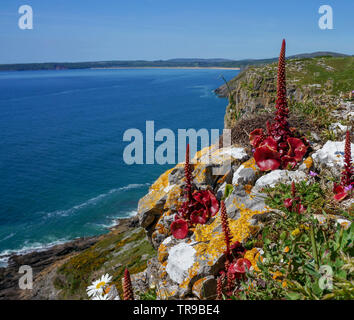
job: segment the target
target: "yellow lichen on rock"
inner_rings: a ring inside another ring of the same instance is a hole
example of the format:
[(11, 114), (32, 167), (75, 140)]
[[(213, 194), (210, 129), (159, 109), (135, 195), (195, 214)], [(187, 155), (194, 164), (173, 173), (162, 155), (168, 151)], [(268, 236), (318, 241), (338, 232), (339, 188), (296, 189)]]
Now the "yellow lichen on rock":
[(251, 191), (253, 187), (251, 184), (246, 184), (245, 186), (244, 184), (244, 189), (247, 194), (251, 194)]
[(200, 265), (200, 264), (197, 260), (192, 266), (192, 267), (188, 269), (188, 275), (179, 286), (182, 288), (187, 288), (190, 283), (191, 280), (196, 276), (197, 276)]
[(158, 249), (158, 260), (161, 264), (162, 263), (167, 260), (168, 254), (167, 248), (164, 244), (160, 244), (159, 248)]
[(262, 259), (258, 250), (256, 249), (258, 248), (252, 248), (252, 249), (245, 252), (244, 258), (248, 259), (251, 263), (255, 271), (259, 272), (260, 270), (257, 265), (257, 261), (260, 259)]
[[(197, 225), (195, 232), (196, 241), (199, 242), (195, 247), (196, 252), (196, 256), (204, 256), (211, 265), (226, 249), (223, 232), (217, 227), (221, 225), (220, 211), (213, 222), (208, 225)], [(241, 242), (254, 233), (256, 226), (252, 226), (249, 221), (254, 215), (263, 213), (267, 211), (255, 211), (244, 207), (244, 204), (236, 204), (240, 212), (240, 218), (236, 220), (228, 219), (233, 243), (237, 241)]]
[[(183, 191), (181, 187), (181, 186), (176, 185), (171, 189), (169, 190), (166, 201), (164, 207), (164, 209), (175, 208), (177, 208), (182, 204), (183, 200)], [(167, 214), (168, 216), (171, 212), (168, 214)]]
[(254, 157), (251, 158), (242, 164), (244, 167), (245, 168), (250, 168), (254, 170), (255, 171), (257, 171), (258, 170), (256, 166), (256, 163)]
[(313, 164), (313, 160), (311, 156), (310, 156), (304, 160), (304, 163), (307, 169), (310, 169), (311, 168)]
[(154, 183), (154, 184), (150, 186), (149, 191), (157, 191), (162, 190), (167, 187), (169, 183), (168, 181), (168, 177), (170, 173), (171, 173), (174, 168), (171, 168), (163, 173)]

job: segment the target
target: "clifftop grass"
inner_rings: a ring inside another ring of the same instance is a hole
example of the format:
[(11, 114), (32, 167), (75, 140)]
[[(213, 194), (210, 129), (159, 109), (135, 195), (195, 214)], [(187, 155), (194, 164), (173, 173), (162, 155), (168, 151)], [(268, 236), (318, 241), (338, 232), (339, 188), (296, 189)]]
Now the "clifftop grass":
[[(325, 88), (327, 94), (340, 94), (338, 93), (354, 90), (354, 57), (325, 57), (297, 59), (290, 59), (286, 61), (286, 74), (288, 83), (296, 83), (297, 87), (306, 86), (321, 85), (314, 88)], [(277, 63), (272, 63), (272, 64), (260, 66), (252, 66), (247, 69), (250, 72), (254, 71), (265, 79), (276, 79)], [(242, 81), (243, 77), (243, 73), (228, 82), (231, 88), (235, 88), (238, 81)], [(249, 83), (245, 83), (244, 86), (252, 90), (253, 86)]]

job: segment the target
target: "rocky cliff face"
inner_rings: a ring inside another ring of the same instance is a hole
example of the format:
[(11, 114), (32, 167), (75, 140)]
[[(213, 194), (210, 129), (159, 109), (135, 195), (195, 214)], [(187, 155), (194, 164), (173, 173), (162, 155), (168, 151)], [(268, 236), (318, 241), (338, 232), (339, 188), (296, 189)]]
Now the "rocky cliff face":
[[(329, 108), (333, 108), (337, 106), (342, 98), (349, 94), (353, 87), (353, 80), (350, 74), (338, 77), (339, 72), (344, 73), (347, 68), (353, 68), (354, 64), (354, 58), (350, 57), (346, 58), (326, 58), (304, 59), (293, 59), (287, 61), (287, 93), (289, 104), (300, 103), (312, 103), (317, 106), (326, 106)], [(225, 128), (233, 128), (238, 120), (236, 116), (239, 110), (242, 118), (260, 112), (272, 112), (276, 97), (276, 76), (277, 66), (274, 62), (273, 64), (256, 67), (249, 67), (228, 83), (230, 92), (225, 84), (214, 91), (220, 96), (229, 98), (229, 103), (226, 109), (224, 124)]]

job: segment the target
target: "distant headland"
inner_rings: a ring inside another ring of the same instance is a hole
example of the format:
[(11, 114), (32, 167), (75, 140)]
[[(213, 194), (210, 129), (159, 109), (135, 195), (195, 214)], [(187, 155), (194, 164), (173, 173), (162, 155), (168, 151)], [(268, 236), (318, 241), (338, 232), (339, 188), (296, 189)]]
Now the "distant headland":
[[(203, 68), (226, 69), (243, 69), (250, 65), (258, 65), (271, 63), (277, 60), (277, 58), (259, 59), (250, 59), (236, 60), (217, 58), (208, 59), (190, 58), (178, 58), (174, 59), (149, 61), (145, 60), (127, 60), (105, 61), (81, 62), (54, 62), (34, 63), (12, 64), (0, 64), (0, 71), (7, 71), (52, 70), (81, 69), (100, 69), (145, 68), (178, 68), (199, 69)], [(335, 57), (342, 56), (347, 56), (343, 54), (332, 52), (316, 52), (312, 53), (307, 53), (290, 56), (287, 58), (311, 58), (321, 56), (331, 56)]]

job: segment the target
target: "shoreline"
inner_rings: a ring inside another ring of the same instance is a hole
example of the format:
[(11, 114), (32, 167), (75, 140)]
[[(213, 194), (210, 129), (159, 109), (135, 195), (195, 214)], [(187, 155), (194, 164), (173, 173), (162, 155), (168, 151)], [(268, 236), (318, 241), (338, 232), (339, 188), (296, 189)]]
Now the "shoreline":
[[(21, 275), (18, 271), (21, 265), (28, 265), (32, 267), (34, 280), (41, 276), (42, 271), (46, 270), (51, 267), (59, 264), (69, 258), (89, 248), (95, 244), (101, 239), (105, 237), (105, 234), (88, 237), (81, 237), (59, 244), (49, 247), (39, 251), (34, 251), (23, 254), (11, 254), (9, 257), (7, 267), (0, 267), (0, 300), (27, 299), (31, 299), (31, 297), (27, 297), (25, 293), (18, 288), (18, 282)], [(121, 233), (136, 227), (137, 221), (137, 216), (116, 219), (116, 225), (108, 228), (108, 234), (115, 232)]]
[(0, 255), (0, 269), (6, 269), (11, 267), (11, 260), (15, 257), (25, 257), (31, 255), (40, 254), (44, 252), (50, 251), (56, 248), (60, 247), (80, 241), (84, 241), (86, 239), (90, 239), (99, 238), (99, 237), (109, 233), (121, 225), (122, 221), (124, 223), (127, 221), (133, 221), (137, 214), (135, 211), (135, 215), (129, 216), (114, 219), (114, 222), (110, 225), (104, 228), (108, 231), (105, 233), (101, 233), (96, 235), (86, 236), (82, 236), (71, 239), (65, 240), (61, 240), (55, 241), (51, 243), (44, 244), (41, 246), (30, 248), (25, 248), (17, 250), (12, 250), (7, 254)]
[(114, 69), (207, 69), (226, 70), (241, 70), (240, 68), (236, 67), (229, 67), (231, 68), (225, 67), (94, 67), (92, 68), (88, 68), (91, 70), (102, 70), (109, 69), (107, 70)]

